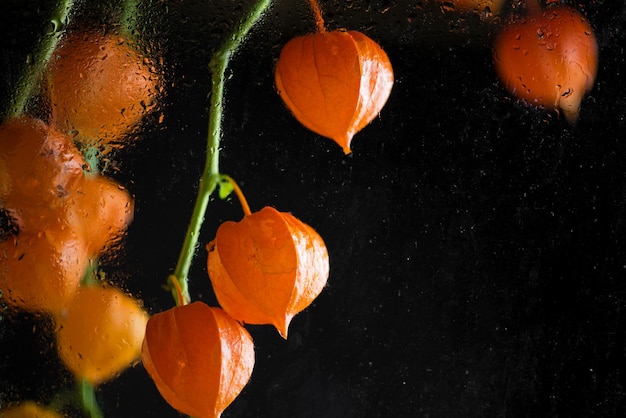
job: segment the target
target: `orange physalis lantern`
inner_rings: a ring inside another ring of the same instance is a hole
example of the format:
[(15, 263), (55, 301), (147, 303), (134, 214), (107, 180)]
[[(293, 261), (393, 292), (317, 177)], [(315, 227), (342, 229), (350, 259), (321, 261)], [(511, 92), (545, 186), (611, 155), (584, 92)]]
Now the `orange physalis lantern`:
[(61, 418), (61, 415), (52, 410), (39, 405), (33, 401), (27, 401), (17, 405), (15, 405), (8, 408), (0, 410), (0, 417), (3, 418)]
[(56, 317), (58, 329), (56, 333), (58, 351), (61, 359), (77, 378), (84, 379), (94, 385), (112, 379), (139, 359), (148, 316), (140, 305), (138, 300), (111, 286), (86, 285), (81, 288), (74, 297), (61, 311)]
[(594, 84), (598, 62), (597, 44), (592, 28), (584, 17), (574, 9), (563, 6), (549, 7), (545, 10), (532, 10), (529, 15), (505, 25), (496, 38), (494, 48), (494, 61), (496, 72), (507, 90), (517, 97), (523, 99), (532, 104), (552, 109), (561, 109), (567, 121), (572, 124), (577, 121), (580, 104), (587, 91), (591, 90)]
[(87, 175), (79, 182), (68, 200), (66, 215), (74, 229), (82, 235), (87, 246), (90, 256), (95, 256), (118, 243), (127, 227), (134, 218), (134, 200), (128, 191), (115, 181), (104, 176), (99, 175)]
[(325, 285), (329, 274), (329, 263), (327, 249), (322, 239), (315, 230), (288, 213), (280, 212), (269, 206), (260, 211), (247, 215), (239, 222), (225, 222), (218, 229), (215, 240), (208, 245), (208, 272), (217, 298), (222, 308), (234, 318), (245, 323), (274, 325), (282, 336), (286, 338), (289, 324), (294, 315), (305, 309), (319, 294)]
[(42, 232), (23, 233), (0, 242), (0, 301), (24, 310), (58, 312), (76, 294), (88, 264), (88, 256), (86, 246), (71, 229), (50, 225)]
[(254, 350), (252, 338), (240, 324), (218, 308), (211, 307), (201, 302), (196, 302), (186, 305), (178, 306), (152, 316), (148, 322), (142, 349), (142, 360), (145, 368), (165, 400), (179, 412), (200, 418), (218, 417), (239, 394), (250, 378), (254, 365)]
[(40, 211), (40, 207), (58, 206), (60, 201), (83, 175), (84, 159), (69, 137), (51, 128), (41, 120), (25, 117), (11, 119), (0, 126), (0, 204), (8, 209), (33, 210)]
[(147, 60), (137, 53), (129, 40), (113, 35), (103, 35), (94, 31), (88, 32), (77, 31), (69, 34), (61, 43), (52, 57), (48, 71), (53, 120), (54, 124), (64, 131), (75, 131), (78, 140), (92, 144), (106, 144), (119, 138), (133, 129), (143, 116), (154, 107), (157, 90), (158, 78), (153, 72)]
[(327, 32), (322, 30), (315, 33), (294, 38), (285, 45), (280, 54), (275, 73), (276, 86), (280, 96), (299, 122), (309, 129), (321, 135), (332, 139), (340, 145), (346, 154), (351, 153), (350, 144), (353, 136), (373, 120), (379, 113), (389, 97), (394, 79), (392, 67), (387, 55), (377, 43), (360, 32), (339, 30)]

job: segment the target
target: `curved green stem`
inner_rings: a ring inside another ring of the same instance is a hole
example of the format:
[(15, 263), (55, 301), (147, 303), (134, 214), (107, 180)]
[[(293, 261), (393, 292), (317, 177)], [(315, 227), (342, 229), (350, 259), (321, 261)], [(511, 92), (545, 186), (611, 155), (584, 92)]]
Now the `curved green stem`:
[(139, 6), (139, 0), (125, 0), (122, 9), (122, 13), (120, 19), (121, 24), (120, 33), (123, 36), (129, 36), (137, 29), (138, 21), (138, 17), (140, 13)]
[(86, 417), (91, 418), (103, 418), (103, 415), (99, 407), (95, 396), (95, 392), (94, 388), (92, 384), (83, 379), (79, 381), (79, 388), (83, 411)]
[[(199, 189), (191, 218), (173, 276), (178, 282), (184, 300), (189, 301), (188, 280), (188, 274), (197, 246), (200, 229), (203, 223), (210, 196), (215, 190), (220, 179), (219, 162), (219, 155), (221, 136), (221, 124), (223, 113), (223, 99), (226, 70), (231, 58), (252, 28), (271, 4), (272, 0), (259, 0), (235, 29), (233, 33), (213, 56), (209, 64), (209, 68), (212, 73), (212, 88), (210, 98), (208, 132), (205, 166), (200, 180)], [(177, 291), (174, 287), (172, 291), (174, 298), (178, 301)]]
[(15, 117), (24, 113), (33, 94), (33, 91), (37, 85), (64, 31), (68, 24), (70, 15), (74, 4), (74, 0), (59, 0), (54, 9), (51, 19), (53, 27), (51, 32), (43, 36), (36, 49), (29, 57), (27, 64), (22, 77), (19, 81), (17, 90), (8, 111), (7, 117)]
[(241, 189), (235, 181), (234, 179), (227, 175), (223, 174), (220, 177), (220, 188), (224, 183), (228, 183), (228, 189), (234, 191), (240, 203), (244, 216), (250, 216), (252, 213), (249, 205), (246, 198)]

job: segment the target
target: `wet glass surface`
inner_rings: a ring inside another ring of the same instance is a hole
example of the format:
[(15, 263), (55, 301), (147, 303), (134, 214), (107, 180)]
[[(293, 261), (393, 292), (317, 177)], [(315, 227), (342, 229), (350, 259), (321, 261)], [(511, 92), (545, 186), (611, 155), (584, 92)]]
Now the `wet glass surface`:
[[(351, 155), (345, 155), (338, 145), (302, 127), (287, 110), (275, 90), (273, 72), (282, 46), (291, 38), (316, 30), (307, 1), (277, 0), (233, 58), (227, 72), (220, 169), (237, 180), (254, 211), (269, 205), (293, 214), (316, 229), (326, 242), (331, 260), (327, 287), (310, 307), (294, 318), (286, 341), (271, 326), (246, 326), (255, 343), (256, 363), (251, 380), (223, 417), (369, 417), (622, 416), (626, 411), (626, 284), (626, 194), (625, 157), (626, 101), (623, 94), (625, 4), (603, 1), (562, 2), (582, 9), (596, 32), (600, 56), (596, 85), (582, 103), (579, 122), (573, 127), (555, 112), (531, 107), (509, 96), (495, 76), (490, 46), (500, 18), (472, 13), (462, 14), (430, 1), (321, 1), (327, 27), (359, 30), (382, 45), (394, 67), (395, 82), (390, 98), (378, 117), (353, 138)], [(173, 307), (174, 301), (163, 285), (174, 268), (193, 206), (204, 161), (210, 85), (209, 59), (253, 1), (152, 1), (137, 10), (138, 39), (164, 82), (159, 104), (128, 139), (109, 154), (106, 174), (127, 188), (135, 199), (135, 215), (119, 251), (100, 262), (108, 280), (140, 299), (151, 314)], [(54, 327), (48, 317), (4, 311), (0, 315), (0, 407), (29, 398), (47, 404), (74, 387), (72, 376), (56, 356)], [(7, 98), (19, 79), (26, 57), (46, 29), (51, 7), (46, 1), (5, 1), (0, 41), (0, 97)], [(140, 363), (95, 391), (105, 417), (179, 417), (162, 399)], [(190, 275), (190, 297), (217, 306), (207, 275), (205, 246), (222, 222), (243, 217), (235, 197), (210, 203)], [(78, 5), (73, 24), (110, 28), (119, 12), (117, 3), (85, 1)], [(12, 229), (3, 218), (3, 231)]]

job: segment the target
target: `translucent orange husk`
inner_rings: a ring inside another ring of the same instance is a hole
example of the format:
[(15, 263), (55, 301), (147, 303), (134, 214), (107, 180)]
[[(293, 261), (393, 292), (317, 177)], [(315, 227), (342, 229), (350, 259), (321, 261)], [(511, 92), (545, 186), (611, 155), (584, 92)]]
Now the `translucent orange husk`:
[(508, 91), (515, 96), (531, 104), (552, 109), (560, 109), (569, 123), (574, 124), (578, 119), (580, 104), (586, 93), (593, 88), (598, 67), (598, 51), (597, 44), (592, 28), (584, 17), (574, 9), (562, 6), (557, 6), (538, 11), (504, 26), (497, 36), (494, 45), (494, 63), (497, 74)]
[(158, 77), (154, 72), (146, 59), (138, 54), (130, 44), (129, 40), (113, 34), (103, 35), (96, 31), (71, 33), (61, 43), (51, 59), (48, 71), (52, 109), (53, 123), (65, 132), (71, 131), (76, 133), (78, 140), (91, 144), (105, 145), (113, 141), (119, 141), (122, 136), (133, 130), (142, 117), (154, 107), (157, 93)]
[(71, 139), (38, 119), (19, 117), (5, 122), (0, 128), (0, 205), (6, 209), (18, 228), (20, 234), (0, 242), (0, 290), (4, 301), (11, 305), (25, 310), (58, 312), (74, 295), (87, 268), (89, 260), (99, 254), (118, 237), (133, 218), (133, 201), (129, 194), (116, 183), (100, 175), (85, 176), (83, 169), (88, 166)]
[(299, 122), (309, 129), (321, 135), (332, 139), (340, 145), (346, 154), (351, 153), (350, 144), (353, 136), (377, 116), (390, 96), (394, 78), (391, 64), (386, 54), (378, 44), (360, 32), (354, 31), (321, 31), (316, 33), (294, 38), (284, 46), (277, 64), (275, 75), (276, 86), (280, 96)]
[(94, 286), (82, 286), (76, 295), (55, 317), (57, 324), (57, 345), (60, 357), (76, 377), (86, 380), (95, 385), (111, 379), (138, 361), (148, 316), (136, 299), (126, 294), (119, 289), (111, 286)]
[(83, 175), (84, 159), (69, 137), (51, 128), (41, 120), (25, 117), (20, 117), (9, 120), (0, 126), (0, 204), (8, 209), (38, 210), (42, 207), (57, 206), (60, 201)]
[(61, 418), (62, 416), (54, 411), (43, 407), (32, 401), (27, 401), (17, 405), (15, 405), (0, 411), (0, 417), (5, 418)]
[(120, 241), (128, 225), (132, 222), (134, 215), (134, 200), (128, 191), (116, 182), (102, 175), (87, 175), (79, 182), (68, 198), (65, 212), (69, 223), (74, 229), (82, 234), (91, 256), (96, 256)]
[(30, 311), (45, 311), (55, 313), (61, 310), (74, 296), (77, 291), (88, 264), (88, 258), (86, 246), (70, 229), (58, 229), (46, 228), (45, 230), (34, 234), (23, 233), (0, 242), (0, 294), (3, 302), (11, 306)]
[(194, 302), (187, 305), (178, 306), (152, 316), (148, 322), (146, 333), (142, 348), (142, 361), (146, 370), (156, 385), (163, 398), (179, 412), (200, 418), (217, 418), (239, 394), (250, 378), (254, 365), (254, 349), (252, 339), (246, 330), (236, 321), (219, 308), (212, 308), (201, 302)]
[(208, 271), (216, 296), (222, 308), (234, 318), (245, 323), (274, 325), (282, 336), (286, 339), (289, 324), (293, 316), (305, 309), (319, 294), (327, 282), (329, 271), (328, 255), (324, 242), (317, 232), (288, 213), (279, 212), (273, 208), (267, 207), (244, 218), (239, 222), (226, 222), (219, 227), (214, 243), (209, 245)]

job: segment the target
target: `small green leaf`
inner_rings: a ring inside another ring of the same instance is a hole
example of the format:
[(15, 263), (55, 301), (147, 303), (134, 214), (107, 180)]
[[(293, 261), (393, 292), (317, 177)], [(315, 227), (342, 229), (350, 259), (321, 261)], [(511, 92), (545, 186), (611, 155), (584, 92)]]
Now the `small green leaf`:
[(221, 180), (219, 183), (219, 195), (220, 199), (224, 200), (234, 191), (234, 187), (233, 186), (229, 181), (225, 180)]

